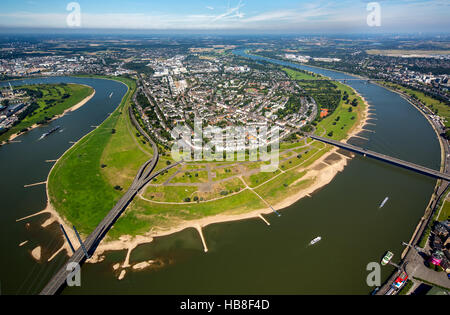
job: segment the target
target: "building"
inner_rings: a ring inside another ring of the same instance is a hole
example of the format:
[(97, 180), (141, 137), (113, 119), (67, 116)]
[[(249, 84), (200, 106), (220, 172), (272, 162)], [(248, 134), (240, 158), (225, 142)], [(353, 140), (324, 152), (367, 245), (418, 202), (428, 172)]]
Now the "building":
[(320, 114), (320, 118), (323, 118), (327, 116), (328, 114), (328, 109), (326, 108), (321, 108)]
[(25, 104), (21, 103), (14, 105), (9, 107), (7, 110), (6, 114), (8, 117), (12, 115), (24, 107), (25, 107)]

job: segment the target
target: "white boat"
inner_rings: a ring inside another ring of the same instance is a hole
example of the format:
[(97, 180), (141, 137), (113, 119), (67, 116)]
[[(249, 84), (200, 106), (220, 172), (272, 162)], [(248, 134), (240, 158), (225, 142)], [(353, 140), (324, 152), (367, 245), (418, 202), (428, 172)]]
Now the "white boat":
[(113, 91), (109, 96), (109, 98), (111, 98), (113, 94)]
[(321, 237), (319, 236), (315, 238), (309, 243), (309, 245), (313, 245), (320, 241), (321, 239)]
[(380, 208), (382, 208), (388, 200), (389, 198), (390, 197), (386, 197), (382, 202), (379, 207)]

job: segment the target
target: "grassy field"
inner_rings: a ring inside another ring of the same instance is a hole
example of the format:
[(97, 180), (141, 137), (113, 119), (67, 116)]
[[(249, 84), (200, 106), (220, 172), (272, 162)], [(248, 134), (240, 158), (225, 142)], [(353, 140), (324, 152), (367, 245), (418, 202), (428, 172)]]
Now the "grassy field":
[(252, 192), (244, 189), (241, 193), (214, 201), (184, 204), (186, 203), (176, 204), (164, 204), (148, 202), (137, 197), (123, 216), (118, 221), (114, 227), (109, 233), (109, 237), (115, 239), (125, 234), (134, 235), (142, 234), (156, 228), (161, 229), (168, 229), (174, 227), (180, 222), (188, 220), (193, 220), (217, 214), (239, 214), (248, 212), (254, 210), (265, 208), (263, 202)]
[(381, 83), (386, 86), (392, 89), (401, 91), (406, 94), (415, 99), (417, 99), (435, 113), (445, 118), (446, 122), (446, 127), (450, 127), (450, 106), (438, 100), (424, 94), (423, 92), (409, 88), (404, 87), (400, 85), (394, 83), (382, 81)]
[(448, 201), (444, 201), (444, 203), (438, 218), (437, 217), (437, 221), (439, 221), (450, 220), (450, 202)]
[[(341, 94), (338, 104), (335, 110), (329, 115), (321, 120), (316, 127), (316, 133), (321, 134), (325, 131), (324, 136), (337, 140), (341, 140), (345, 138), (350, 131), (360, 120), (365, 109), (365, 104), (361, 97), (354, 92), (350, 87), (339, 82), (333, 81), (331, 82), (336, 86), (334, 94)], [(285, 68), (283, 69), (293, 80), (299, 80), (298, 83), (302, 88), (311, 89), (316, 89), (322, 87), (314, 87), (306, 80), (316, 80), (321, 79), (326, 80), (326, 77), (308, 75), (310, 74), (301, 71), (297, 71)], [(348, 99), (344, 101), (344, 92), (348, 94)], [(356, 100), (356, 106), (351, 105), (354, 100)], [(320, 102), (316, 99), (316, 101), (320, 107)], [(314, 98), (314, 92), (312, 94)]]
[(0, 142), (7, 140), (10, 136), (18, 133), (22, 130), (29, 128), (35, 124), (48, 121), (54, 117), (61, 114), (66, 110), (72, 107), (93, 93), (94, 91), (91, 87), (75, 84), (43, 84), (38, 85), (31, 85), (18, 87), (15, 89), (25, 89), (34, 92), (38, 92), (42, 93), (42, 97), (32, 98), (28, 101), (37, 103), (36, 109), (30, 113), (16, 125), (0, 136)]
[(321, 78), (320, 76), (313, 73), (305, 72), (301, 71), (303, 72), (298, 71), (288, 68), (283, 68), (282, 70), (286, 72), (289, 76), (291, 78), (295, 80), (316, 80)]
[(136, 87), (134, 81), (123, 79), (121, 80), (128, 85), (129, 90), (116, 110), (96, 129), (81, 140), (61, 157), (50, 173), (48, 186), (50, 199), (55, 209), (69, 221), (78, 227), (81, 233), (86, 234), (92, 231), (95, 227), (123, 194), (142, 163), (149, 158), (150, 147), (146, 148), (147, 153), (143, 152), (135, 141), (135, 136), (129, 129), (126, 109), (130, 103), (131, 97)]
[[(109, 239), (116, 239), (122, 235), (138, 235), (154, 229), (165, 229), (173, 227), (181, 222), (218, 214), (239, 214), (254, 210), (267, 208), (266, 204), (257, 196), (256, 192), (271, 204), (275, 204), (312, 184), (314, 179), (303, 179), (309, 166), (331, 149), (329, 146), (310, 140), (298, 139), (299, 140), (281, 145), (281, 154), (280, 169), (270, 173), (262, 172), (250, 175), (268, 162), (237, 163), (233, 162), (192, 162), (178, 166), (159, 176), (148, 185), (140, 197), (136, 197), (108, 234)], [(135, 87), (134, 82), (126, 82), (131, 89), (117, 110), (96, 130), (84, 138), (64, 155), (56, 165), (50, 176), (49, 188), (51, 200), (56, 209), (85, 234), (91, 232), (127, 189), (141, 164), (152, 156), (150, 144), (144, 144), (131, 125), (125, 110), (130, 103), (130, 99)], [(362, 101), (358, 98), (358, 106), (351, 106), (356, 111), (349, 113), (348, 108), (352, 105), (346, 104), (341, 98), (334, 113), (318, 123), (321, 130), (333, 131), (333, 138), (342, 139), (358, 119), (357, 115), (363, 108)], [(166, 151), (161, 157), (155, 169), (160, 169), (174, 162)], [(349, 101), (357, 97), (350, 88), (334, 82), (342, 95), (345, 90), (349, 95)], [(301, 73), (296, 77), (307, 81), (309, 74)], [(255, 188), (255, 192), (245, 186), (244, 182), (251, 187)], [(338, 115), (340, 119), (334, 124)], [(322, 88), (330, 85), (319, 85)], [(290, 74), (295, 77), (295, 71)]]
[[(350, 100), (348, 104), (341, 98), (338, 108), (331, 114), (318, 123), (318, 125), (326, 130), (324, 137), (325, 136), (337, 140), (341, 140), (345, 138), (354, 126), (358, 124), (365, 109), (365, 105), (360, 96), (356, 94), (351, 88), (341, 83), (335, 82), (341, 92), (347, 91)], [(350, 105), (354, 98), (357, 102), (357, 106)], [(332, 134), (330, 137), (330, 131)]]

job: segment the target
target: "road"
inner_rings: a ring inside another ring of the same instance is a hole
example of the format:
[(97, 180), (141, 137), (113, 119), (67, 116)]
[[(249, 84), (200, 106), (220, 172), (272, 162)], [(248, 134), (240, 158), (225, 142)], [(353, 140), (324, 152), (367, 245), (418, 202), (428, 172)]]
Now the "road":
[(364, 149), (354, 146), (350, 144), (344, 143), (334, 140), (314, 135), (309, 135), (310, 138), (329, 144), (363, 155), (369, 157), (389, 163), (398, 166), (439, 179), (450, 181), (450, 174), (444, 173), (409, 162), (398, 159), (387, 155)]
[[(434, 212), (438, 210), (437, 207), (441, 199), (446, 197), (446, 191), (449, 186), (449, 182), (445, 180), (441, 180), (437, 185), (431, 199), (430, 203), (420, 221), (409, 243), (409, 245), (402, 254), (400, 265), (403, 266), (410, 279), (417, 277), (442, 286), (450, 288), (450, 281), (444, 272), (438, 273), (427, 268), (424, 264), (426, 259), (415, 250), (409, 249), (418, 245), (426, 228), (431, 222)], [(426, 107), (422, 104), (416, 104), (415, 101), (405, 94), (400, 93), (421, 112), (423, 113), (435, 130), (438, 136), (441, 145), (442, 155), (441, 171), (447, 175), (450, 170), (450, 156), (448, 142), (443, 136), (446, 132), (439, 123), (429, 118), (433, 113)], [(377, 295), (391, 295), (398, 292), (390, 290), (390, 285), (398, 275), (398, 272), (394, 272), (388, 280), (384, 284), (377, 293)]]
[[(100, 243), (107, 233), (125, 210), (140, 190), (146, 186), (152, 179), (169, 169), (183, 162), (183, 160), (168, 166), (154, 173), (152, 173), (159, 159), (159, 154), (157, 146), (153, 141), (137, 122), (129, 106), (129, 114), (132, 122), (142, 135), (152, 144), (153, 150), (153, 154), (152, 158), (144, 163), (139, 170), (133, 182), (130, 187), (124, 195), (116, 204), (98, 225), (92, 233), (88, 236), (84, 242), (85, 247), (89, 255), (93, 254)], [(58, 293), (65, 286), (67, 277), (72, 273), (68, 270), (67, 266), (72, 263), (76, 263), (81, 266), (86, 260), (83, 250), (79, 247), (75, 252), (57, 273), (53, 277), (40, 293), (42, 295), (53, 295)]]

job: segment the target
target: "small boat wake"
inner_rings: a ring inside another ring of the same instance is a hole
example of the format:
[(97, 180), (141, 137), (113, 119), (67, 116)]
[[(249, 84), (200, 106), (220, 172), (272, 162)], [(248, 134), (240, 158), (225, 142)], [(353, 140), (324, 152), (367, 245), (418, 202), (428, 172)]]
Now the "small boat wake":
[(389, 197), (386, 197), (382, 202), (379, 207), (380, 210), (386, 203), (389, 199)]
[(39, 141), (55, 132), (59, 130), (62, 132), (63, 130), (62, 128), (61, 131), (60, 128), (62, 127), (58, 126), (57, 126), (53, 128), (49, 131), (41, 135), (41, 137), (37, 140)]
[(309, 245), (307, 246), (311, 246), (315, 244), (321, 240), (322, 239), (321, 236), (319, 236), (310, 241)]

